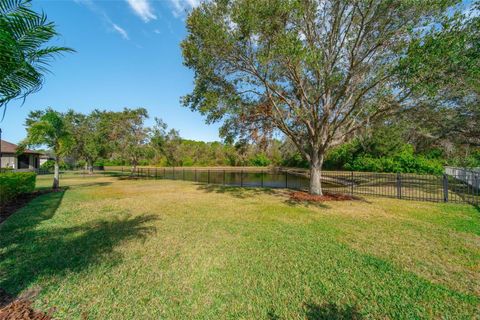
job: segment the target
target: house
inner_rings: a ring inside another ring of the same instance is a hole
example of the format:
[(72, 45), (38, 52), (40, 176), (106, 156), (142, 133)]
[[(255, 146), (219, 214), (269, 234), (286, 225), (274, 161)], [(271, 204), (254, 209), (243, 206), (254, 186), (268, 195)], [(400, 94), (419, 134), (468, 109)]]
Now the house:
[(39, 160), (42, 153), (37, 151), (27, 150), (29, 149), (24, 150), (23, 153), (17, 154), (18, 146), (12, 143), (2, 140), (0, 140), (1, 145), (0, 154), (0, 168), (25, 169), (33, 170), (34, 169), (38, 169), (40, 164)]

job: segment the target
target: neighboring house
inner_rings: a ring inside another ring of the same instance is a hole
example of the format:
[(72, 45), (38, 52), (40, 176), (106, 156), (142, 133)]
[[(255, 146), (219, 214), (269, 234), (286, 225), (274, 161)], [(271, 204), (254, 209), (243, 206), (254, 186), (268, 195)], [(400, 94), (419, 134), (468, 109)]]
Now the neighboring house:
[(50, 160), (54, 160), (54, 158), (49, 156), (50, 155), (44, 154), (40, 154), (39, 159), (39, 163), (40, 167), (45, 163)]
[(12, 143), (0, 139), (1, 146), (0, 155), (0, 168), (25, 169), (33, 170), (34, 169), (38, 169), (40, 165), (39, 160), (41, 152), (26, 149), (23, 153), (17, 155), (18, 146)]

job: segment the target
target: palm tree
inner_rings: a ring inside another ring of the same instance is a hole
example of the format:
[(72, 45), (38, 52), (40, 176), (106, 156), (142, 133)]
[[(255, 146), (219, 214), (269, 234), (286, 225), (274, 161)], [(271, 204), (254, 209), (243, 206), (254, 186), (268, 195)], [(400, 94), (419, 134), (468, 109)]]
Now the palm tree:
[(32, 111), (29, 115), (26, 121), (27, 131), (27, 136), (25, 140), (21, 142), (20, 146), (23, 148), (27, 146), (45, 146), (52, 150), (55, 164), (54, 167), (54, 174), (53, 189), (58, 189), (59, 185), (59, 162), (64, 155), (68, 153), (73, 143), (71, 132), (70, 132), (62, 114), (50, 108), (44, 111)]
[(5, 113), (7, 103), (16, 98), (25, 99), (27, 95), (37, 91), (42, 87), (44, 76), (48, 69), (49, 62), (57, 55), (75, 50), (66, 47), (50, 46), (45, 45), (49, 40), (58, 35), (53, 22), (48, 22), (45, 14), (39, 14), (32, 10), (30, 0), (0, 0), (0, 109), (5, 108), (2, 113)]

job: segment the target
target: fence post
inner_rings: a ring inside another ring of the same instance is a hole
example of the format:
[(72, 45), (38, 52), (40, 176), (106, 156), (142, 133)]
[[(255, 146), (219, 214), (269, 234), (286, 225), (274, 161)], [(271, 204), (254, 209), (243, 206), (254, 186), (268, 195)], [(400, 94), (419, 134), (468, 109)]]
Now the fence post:
[(285, 171), (285, 188), (288, 188), (288, 171)]
[(396, 183), (397, 185), (397, 198), (400, 199), (402, 198), (402, 185), (401, 174), (399, 173), (397, 173)]
[(261, 174), (261, 186), (263, 189), (264, 185), (264, 173), (262, 169)]
[(157, 181), (158, 177), (158, 168), (155, 168), (155, 178)]
[(449, 201), (448, 188), (448, 176), (447, 174), (443, 174), (443, 194), (444, 202), (448, 202)]
[(207, 174), (207, 184), (210, 184), (210, 169), (208, 169)]
[(473, 203), (477, 205), (478, 205), (479, 198), (475, 197), (480, 195), (480, 185), (478, 179), (478, 175), (476, 174), (474, 174), (474, 186), (472, 191), (473, 195)]
[(173, 173), (173, 180), (175, 180), (175, 167), (173, 167), (172, 170), (173, 170), (172, 175)]
[(353, 197), (354, 189), (354, 173), (355, 172), (351, 171), (351, 188), (350, 188), (351, 194)]
[(225, 187), (226, 183), (226, 173), (224, 168), (223, 173), (223, 184)]
[(195, 169), (194, 173), (195, 175), (195, 179), (194, 177), (196, 183), (198, 179), (197, 178), (197, 169)]
[(167, 178), (166, 177), (166, 169), (164, 166), (163, 175), (163, 179)]
[(183, 176), (182, 177), (184, 181), (185, 179), (185, 170), (183, 167)]
[(241, 171), (241, 187), (243, 187), (243, 168)]

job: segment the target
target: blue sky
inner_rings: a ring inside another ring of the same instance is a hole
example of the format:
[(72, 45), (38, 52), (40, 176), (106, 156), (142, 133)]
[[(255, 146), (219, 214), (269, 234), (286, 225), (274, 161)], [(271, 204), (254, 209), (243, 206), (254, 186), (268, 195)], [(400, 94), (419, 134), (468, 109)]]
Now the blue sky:
[(180, 134), (185, 138), (209, 141), (218, 140), (218, 125), (206, 125), (201, 115), (181, 106), (179, 100), (181, 96), (189, 92), (193, 86), (193, 73), (182, 65), (182, 58), (179, 44), (186, 34), (184, 22), (187, 10), (198, 4), (197, 0), (117, 0), (113, 1), (87, 0), (33, 0), (34, 8), (39, 11), (43, 10), (51, 21), (54, 21), (61, 36), (54, 43), (74, 48), (77, 52), (63, 56), (51, 64), (52, 74), (46, 75), (44, 88), (39, 92), (29, 96), (23, 106), (18, 100), (9, 104), (5, 119), (0, 124), (3, 131), (3, 139), (16, 143), (25, 137), (24, 120), (31, 110), (42, 109), (49, 106), (62, 112), (70, 108), (86, 113), (95, 108), (113, 110), (120, 110), (124, 107), (146, 107), (151, 118), (146, 124), (151, 124), (155, 116), (163, 119), (169, 126), (180, 130)]

